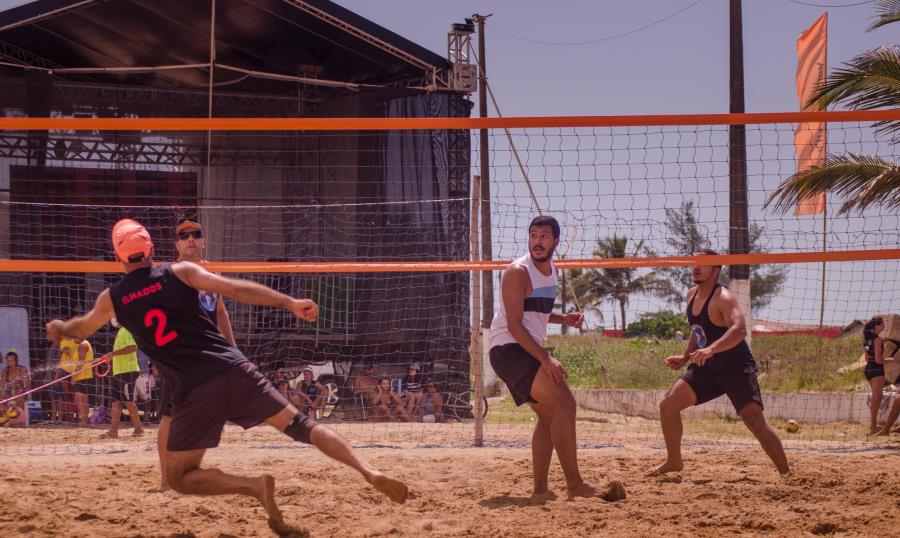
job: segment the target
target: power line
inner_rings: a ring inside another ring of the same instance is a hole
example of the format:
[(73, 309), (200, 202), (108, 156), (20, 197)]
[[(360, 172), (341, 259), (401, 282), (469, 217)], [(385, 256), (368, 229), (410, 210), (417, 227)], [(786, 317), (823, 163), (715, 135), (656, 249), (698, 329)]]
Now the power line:
[(695, 1), (680, 9), (668, 15), (644, 25), (625, 32), (593, 40), (573, 42), (556, 42), (536, 40), (503, 31), (492, 24), (488, 26), (498, 33), (508, 37), (530, 43), (543, 45), (556, 46), (578, 46), (594, 44), (613, 40), (630, 35), (660, 24), (678, 15), (702, 2), (704, 0), (695, 0)]
[(836, 8), (853, 7), (871, 3), (876, 0), (866, 0), (858, 2), (846, 4), (823, 4), (798, 0), (787, 0), (790, 2), (801, 5), (813, 7)]

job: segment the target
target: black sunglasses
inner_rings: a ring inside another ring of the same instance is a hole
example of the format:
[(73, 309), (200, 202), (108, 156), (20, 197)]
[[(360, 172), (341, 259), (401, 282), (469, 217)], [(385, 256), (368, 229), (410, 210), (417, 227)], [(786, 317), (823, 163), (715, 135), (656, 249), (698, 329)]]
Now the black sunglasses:
[(179, 240), (186, 240), (190, 237), (197, 239), (203, 238), (203, 232), (199, 230), (189, 231), (179, 233), (177, 236)]

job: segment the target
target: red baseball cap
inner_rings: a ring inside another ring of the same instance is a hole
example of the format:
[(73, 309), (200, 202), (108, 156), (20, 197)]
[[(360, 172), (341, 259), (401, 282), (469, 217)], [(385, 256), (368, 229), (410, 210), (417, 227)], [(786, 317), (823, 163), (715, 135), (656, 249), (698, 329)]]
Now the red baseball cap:
[(150, 258), (153, 246), (150, 236), (146, 229), (139, 223), (130, 219), (122, 219), (115, 224), (112, 230), (112, 241), (114, 250), (119, 261), (125, 262), (136, 263)]

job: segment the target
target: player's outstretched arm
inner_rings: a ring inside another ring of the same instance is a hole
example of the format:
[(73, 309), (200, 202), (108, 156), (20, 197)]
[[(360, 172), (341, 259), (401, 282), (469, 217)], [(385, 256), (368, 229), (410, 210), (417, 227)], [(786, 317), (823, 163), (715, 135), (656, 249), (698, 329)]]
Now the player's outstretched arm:
[(574, 328), (581, 328), (584, 318), (584, 314), (581, 312), (571, 312), (566, 314), (556, 313), (551, 313), (549, 320), (550, 323), (568, 326)]
[(177, 277), (190, 286), (196, 289), (214, 292), (248, 304), (280, 307), (290, 310), (298, 317), (307, 321), (316, 321), (318, 313), (318, 307), (313, 301), (306, 299), (296, 299), (265, 286), (248, 280), (228, 279), (212, 273), (193, 263), (184, 261), (175, 263), (172, 267)]
[(111, 320), (114, 315), (113, 305), (108, 290), (104, 290), (98, 297), (92, 310), (86, 314), (71, 319), (67, 321), (53, 320), (46, 325), (48, 339), (54, 342), (58, 342), (65, 337), (81, 340), (91, 335)]

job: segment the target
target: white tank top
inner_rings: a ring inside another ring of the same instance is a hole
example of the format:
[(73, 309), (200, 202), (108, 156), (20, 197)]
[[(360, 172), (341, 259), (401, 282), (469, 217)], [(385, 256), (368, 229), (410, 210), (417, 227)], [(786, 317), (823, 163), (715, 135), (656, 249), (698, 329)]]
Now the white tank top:
[[(522, 323), (527, 332), (537, 343), (541, 343), (546, 337), (549, 318), (554, 306), (557, 293), (557, 269), (551, 261), (551, 276), (544, 276), (533, 264), (530, 252), (512, 263), (527, 268), (532, 290), (531, 294), (525, 299)], [(498, 308), (493, 318), (489, 334), (489, 348), (517, 342), (508, 330), (506, 312), (501, 295)]]

